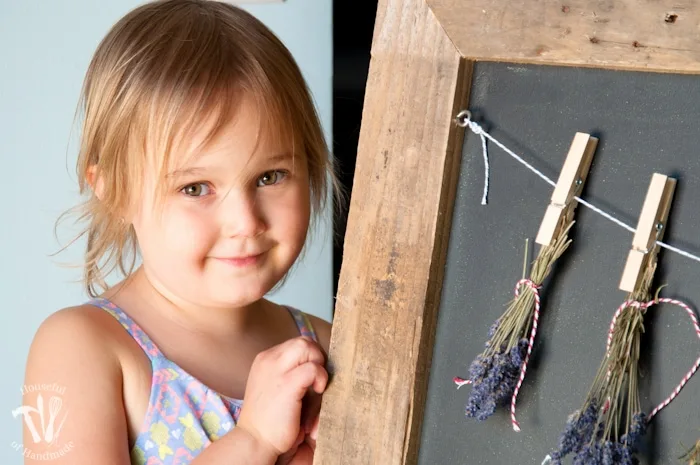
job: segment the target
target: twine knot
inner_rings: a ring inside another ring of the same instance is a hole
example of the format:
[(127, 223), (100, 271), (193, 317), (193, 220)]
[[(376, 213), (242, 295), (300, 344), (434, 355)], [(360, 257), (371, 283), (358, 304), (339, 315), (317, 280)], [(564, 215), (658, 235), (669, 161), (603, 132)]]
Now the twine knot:
[(521, 287), (524, 286), (532, 290), (534, 294), (538, 294), (542, 286), (537, 284), (530, 279), (524, 278), (519, 281), (516, 285), (515, 290), (515, 296), (517, 297), (519, 296)]

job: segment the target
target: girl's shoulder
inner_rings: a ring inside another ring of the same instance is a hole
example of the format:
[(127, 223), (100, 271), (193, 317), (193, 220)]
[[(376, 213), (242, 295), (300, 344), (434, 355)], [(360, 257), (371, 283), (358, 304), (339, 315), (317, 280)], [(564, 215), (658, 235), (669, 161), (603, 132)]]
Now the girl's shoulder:
[[(127, 353), (134, 351), (131, 347), (134, 343), (112, 315), (95, 306), (87, 303), (59, 309), (43, 320), (37, 329), (30, 344), (26, 364), (26, 379), (30, 382), (29, 378), (58, 379), (66, 377), (65, 372), (80, 378), (84, 374), (86, 378), (92, 377), (94, 373), (98, 372), (107, 377), (122, 380), (122, 361)], [(90, 385), (93, 381), (86, 380), (86, 385)], [(75, 377), (65, 382), (75, 382)]]
[[(83, 462), (96, 457), (96, 448), (112, 459), (111, 463), (129, 463), (128, 449), (123, 447), (128, 439), (122, 400), (122, 385), (123, 375), (120, 360), (120, 340), (117, 328), (110, 316), (88, 305), (80, 305), (59, 310), (47, 317), (39, 326), (31, 342), (25, 368), (25, 386), (40, 387), (33, 390), (23, 390), (23, 405), (37, 405), (40, 394), (46, 397), (43, 401), (62, 406), (61, 437), (74, 443), (69, 460), (56, 462), (62, 464)], [(99, 412), (101, 428), (85, 428), (85, 424), (94, 424), (95, 412)], [(50, 390), (40, 390), (44, 386), (52, 386)], [(35, 432), (25, 431), (26, 435)]]
[(118, 358), (123, 343), (126, 339), (123, 331), (113, 317), (102, 309), (88, 303), (61, 309), (49, 315), (39, 326), (35, 334), (30, 347), (30, 352), (59, 345), (64, 349), (60, 351), (66, 355), (77, 346), (82, 350), (95, 348), (101, 357)]
[(119, 335), (113, 319), (105, 312), (88, 303), (61, 309), (49, 315), (39, 326), (35, 334), (30, 347), (30, 353), (53, 347), (61, 347), (60, 352), (67, 356), (77, 345), (82, 349), (96, 348), (102, 357), (107, 357), (111, 355), (117, 356), (117, 351), (111, 351), (114, 347), (111, 343), (116, 343)]

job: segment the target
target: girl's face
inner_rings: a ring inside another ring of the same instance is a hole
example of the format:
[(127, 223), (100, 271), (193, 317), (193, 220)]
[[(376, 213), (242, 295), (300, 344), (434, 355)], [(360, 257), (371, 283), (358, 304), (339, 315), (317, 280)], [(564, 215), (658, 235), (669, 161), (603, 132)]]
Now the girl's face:
[(243, 103), (232, 121), (205, 147), (197, 147), (206, 133), (196, 134), (187, 144), (191, 149), (185, 165), (167, 174), (175, 186), (167, 192), (162, 205), (154, 203), (155, 171), (149, 173), (138, 210), (132, 221), (137, 235), (145, 270), (152, 284), (168, 297), (199, 306), (218, 307), (244, 306), (262, 298), (287, 273), (303, 248), (310, 219), (310, 198), (308, 172), (304, 155), (298, 154), (293, 158), (289, 147), (277, 145), (263, 139), (257, 140), (258, 120), (254, 106), (248, 101)]

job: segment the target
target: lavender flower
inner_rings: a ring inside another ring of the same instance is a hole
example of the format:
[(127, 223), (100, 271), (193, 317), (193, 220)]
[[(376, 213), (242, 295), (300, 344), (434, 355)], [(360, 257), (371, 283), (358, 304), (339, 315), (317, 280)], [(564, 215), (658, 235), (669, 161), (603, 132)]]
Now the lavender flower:
[(472, 389), (465, 411), (466, 416), (476, 418), (480, 421), (485, 420), (492, 415), (499, 406), (505, 405), (512, 396), (519, 377), (520, 370), (525, 358), (528, 345), (528, 339), (521, 339), (517, 345), (508, 350), (505, 344), (500, 347), (500, 351), (494, 353), (493, 350), (488, 350), (473, 361), (470, 367), (470, 379), (472, 383)]
[(552, 460), (559, 460), (571, 453), (578, 453), (583, 450), (585, 444), (590, 443), (594, 433), (598, 412), (598, 406), (596, 402), (591, 402), (583, 412), (576, 412), (569, 417), (564, 431), (560, 437), (558, 449), (552, 456)]
[(620, 442), (605, 440), (602, 435), (603, 431), (603, 423), (599, 423), (595, 428), (600, 410), (597, 402), (591, 401), (583, 412), (576, 412), (569, 417), (565, 429), (560, 438), (557, 450), (550, 454), (553, 465), (561, 465), (563, 458), (570, 454), (574, 454), (573, 465), (638, 465), (638, 460), (634, 455), (636, 451), (636, 442), (646, 433), (647, 420), (645, 414), (640, 412), (634, 415), (628, 432), (620, 438)]
[(634, 414), (632, 423), (629, 431), (627, 435), (623, 436), (622, 440), (629, 445), (634, 448), (639, 439), (646, 433), (647, 425), (648, 422), (645, 414), (641, 412)]
[(621, 442), (606, 441), (604, 442), (596, 442), (586, 445), (575, 457), (573, 461), (573, 465), (638, 465), (638, 460), (634, 457), (633, 452), (629, 446)]
[(490, 347), (492, 338), (493, 338), (497, 331), (499, 327), (500, 323), (500, 319), (494, 322), (490, 328), (488, 334), (488, 340), (486, 344), (486, 348)]

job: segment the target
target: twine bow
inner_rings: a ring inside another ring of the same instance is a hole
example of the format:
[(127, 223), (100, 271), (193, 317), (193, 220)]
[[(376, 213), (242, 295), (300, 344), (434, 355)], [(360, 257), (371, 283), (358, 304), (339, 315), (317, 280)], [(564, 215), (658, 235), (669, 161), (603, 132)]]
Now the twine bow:
[[(669, 298), (657, 298), (644, 303), (638, 301), (630, 300), (623, 303), (616, 311), (612, 319), (608, 335), (606, 347), (606, 353), (609, 353), (612, 340), (617, 321), (624, 309), (631, 307), (637, 308), (641, 311), (644, 311), (656, 304), (663, 303), (669, 303), (680, 307), (684, 309), (690, 318), (694, 327), (697, 336), (700, 340), (700, 326), (694, 311), (686, 304), (678, 300)], [(654, 409), (647, 418), (647, 422), (650, 422), (654, 416), (671, 403), (679, 394), (684, 387), (700, 367), (700, 356), (691, 369), (686, 374), (678, 385), (669, 396)]]

